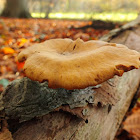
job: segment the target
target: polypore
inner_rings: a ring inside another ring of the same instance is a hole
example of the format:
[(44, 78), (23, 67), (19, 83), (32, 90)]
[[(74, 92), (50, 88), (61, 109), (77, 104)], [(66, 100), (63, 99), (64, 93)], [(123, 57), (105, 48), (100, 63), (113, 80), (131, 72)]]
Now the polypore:
[(136, 68), (137, 70), (140, 66), (140, 53), (129, 49), (125, 46), (120, 44), (111, 43), (100, 41), (96, 41), (94, 40), (85, 42), (79, 38), (75, 41), (68, 39), (52, 39), (42, 43), (34, 45), (24, 50), (19, 54), (18, 59), (20, 62), (25, 61), (24, 69), (25, 75), (29, 78), (40, 82), (47, 81), (50, 88), (64, 88), (69, 90), (74, 89), (80, 89), (85, 88), (91, 86), (95, 86), (111, 78), (115, 75), (122, 76), (123, 73)]

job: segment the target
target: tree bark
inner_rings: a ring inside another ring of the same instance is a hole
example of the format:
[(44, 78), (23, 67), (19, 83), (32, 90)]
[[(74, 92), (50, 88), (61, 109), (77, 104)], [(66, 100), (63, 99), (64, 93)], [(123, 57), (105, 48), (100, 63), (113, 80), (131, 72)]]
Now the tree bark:
[(29, 12), (27, 8), (27, 0), (6, 0), (6, 4), (4, 9), (1, 15), (2, 16), (6, 17), (19, 18), (27, 18), (31, 17)]
[(46, 115), (37, 119), (32, 120), (24, 123), (13, 135), (14, 140), (46, 140), (63, 140), (61, 139), (68, 140), (113, 140), (115, 135), (128, 108), (134, 95), (136, 92), (140, 82), (140, 72), (139, 70), (135, 70), (124, 74), (123, 77), (119, 78), (118, 82), (116, 83), (117, 89), (118, 89), (116, 93), (120, 95), (121, 97), (120, 101), (114, 106), (108, 106), (108, 105), (101, 107), (102, 106), (97, 106), (91, 107), (90, 111), (90, 116), (88, 116), (87, 120), (83, 120), (77, 117), (72, 115), (65, 112), (53, 112)]
[[(53, 8), (57, 5), (58, 1), (59, 0), (47, 0), (46, 13), (45, 19), (46, 17), (48, 20), (49, 16), (49, 15)], [(51, 7), (51, 5), (52, 4), (55, 6)]]

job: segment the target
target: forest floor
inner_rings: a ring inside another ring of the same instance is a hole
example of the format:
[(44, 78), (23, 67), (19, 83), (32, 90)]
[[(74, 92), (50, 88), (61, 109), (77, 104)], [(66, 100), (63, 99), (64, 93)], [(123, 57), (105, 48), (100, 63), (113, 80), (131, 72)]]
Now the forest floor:
[[(85, 41), (92, 40), (96, 40), (98, 39), (109, 32), (109, 30), (97, 29), (99, 30), (90, 27), (86, 28), (79, 28), (81, 27), (89, 25), (89, 26), (93, 23), (90, 21), (83, 21), (61, 20), (57, 20), (35, 19), (18, 19), (0, 18), (0, 94), (8, 84), (9, 82), (22, 77), (24, 76), (22, 69), (24, 65), (24, 63), (19, 63), (17, 60), (17, 56), (21, 50), (22, 50), (36, 43), (39, 43), (49, 39), (60, 38), (70, 38), (74, 40), (78, 38), (80, 38), (84, 40)], [(123, 140), (128, 139), (129, 137), (129, 133), (128, 133), (121, 128), (116, 138), (121, 139), (123, 135)], [(118, 25), (116, 24), (115, 29)]]

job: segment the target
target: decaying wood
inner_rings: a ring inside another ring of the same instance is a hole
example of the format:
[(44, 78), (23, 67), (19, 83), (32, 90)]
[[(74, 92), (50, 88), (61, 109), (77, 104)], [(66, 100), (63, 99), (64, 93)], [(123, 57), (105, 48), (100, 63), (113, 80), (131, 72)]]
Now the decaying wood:
[[(18, 98), (20, 102), (15, 107), (13, 103), (12, 107), (7, 104), (3, 103), (5, 108), (5, 112), (8, 119), (17, 119), (16, 116), (23, 118), (28, 118), (27, 114), (32, 114), (33, 116), (29, 118), (37, 116), (42, 116), (37, 118), (23, 123), (17, 130), (13, 135), (14, 140), (52, 140), (50, 139), (59, 140), (63, 140), (61, 139), (70, 140), (113, 140), (117, 130), (130, 104), (132, 99), (138, 88), (140, 83), (140, 70), (133, 70), (126, 73), (121, 77), (114, 76), (115, 78), (103, 83), (101, 87), (94, 89), (97, 92), (93, 95), (96, 95), (94, 102), (97, 106), (93, 106), (92, 104), (87, 104), (88, 108), (77, 108), (78, 112), (81, 109), (80, 113), (87, 114), (89, 113), (91, 115), (87, 115), (86, 120), (82, 119), (70, 114), (65, 112), (66, 111), (75, 114), (75, 110), (69, 111), (69, 107), (66, 106), (64, 109), (62, 105), (62, 107), (58, 108), (59, 112), (52, 112), (48, 114), (43, 116), (39, 115), (33, 115), (32, 112), (37, 111), (35, 110), (31, 111), (30, 104), (28, 103), (32, 101), (30, 95), (26, 94), (26, 100), (30, 98), (29, 102), (24, 102), (20, 96), (11, 99), (12, 96), (10, 92), (10, 87), (6, 93), (11, 96), (5, 96), (4, 101), (10, 101), (11, 103), (15, 100), (16, 104)], [(140, 41), (140, 36), (139, 32), (140, 28), (140, 19), (138, 18), (137, 20), (130, 23), (120, 28), (113, 31), (105, 37), (100, 40), (103, 40), (117, 43), (121, 43), (126, 45), (130, 48), (135, 50), (140, 51), (139, 43)], [(17, 108), (25, 106), (29, 107), (29, 113), (27, 110), (26, 117)], [(33, 106), (38, 104), (39, 100), (35, 100), (38, 98), (35, 98)], [(120, 100), (116, 103), (116, 95), (120, 96)], [(101, 101), (105, 101), (101, 103), (105, 106), (100, 106), (100, 102)], [(40, 103), (43, 107), (43, 103), (41, 99)], [(116, 105), (112, 106), (106, 104), (112, 104), (111, 103)], [(21, 88), (18, 84), (17, 88)], [(16, 113), (21, 113), (20, 116)], [(13, 112), (14, 106), (15, 108), (14, 113)], [(35, 107), (32, 109), (36, 109), (36, 105)]]
[[(62, 88), (58, 89), (52, 89), (48, 87), (48, 82), (40, 83), (36, 81), (33, 81), (28, 78), (22, 78), (24, 79), (20, 79), (13, 81), (11, 84), (10, 83), (2, 94), (2, 100), (1, 98), (2, 105), (0, 105), (4, 107), (5, 115), (6, 119), (13, 119), (18, 120), (21, 122), (29, 120), (37, 116), (42, 116), (47, 114), (50, 112), (55, 111), (53, 110), (59, 111), (60, 109), (71, 113), (76, 115), (86, 120), (87, 118), (90, 114), (90, 107), (85, 107), (89, 104), (92, 104), (92, 106), (95, 106), (100, 102), (102, 106), (108, 104), (113, 105), (118, 101), (119, 97), (115, 96), (116, 86), (114, 87), (106, 82), (99, 86), (100, 87), (101, 85), (101, 88), (94, 87), (90, 87), (83, 89), (67, 90)], [(109, 83), (114, 83), (115, 79), (111, 79), (113, 80)], [(102, 92), (102, 90), (104, 86), (104, 90)], [(105, 90), (107, 93), (103, 92)]]
[(31, 121), (25, 122), (24, 125), (15, 132), (13, 136), (15, 140), (31, 140), (29, 139), (35, 140), (39, 140), (39, 139), (43, 140), (54, 139), (59, 140), (64, 139), (69, 140), (67, 139), (80, 140), (87, 140), (85, 139), (93, 140), (97, 139), (99, 140), (103, 139), (105, 140), (109, 140), (113, 139), (116, 132), (121, 122), (124, 115), (127, 110), (132, 98), (136, 91), (139, 85), (140, 79), (140, 71), (136, 70), (127, 73), (122, 76), (124, 77), (119, 78), (117, 85), (118, 90), (117, 92), (120, 96), (121, 94), (121, 99), (116, 105), (111, 108), (110, 106), (98, 107), (90, 107), (92, 108), (90, 111), (90, 115), (86, 121), (80, 119), (69, 114), (67, 114), (63, 112), (54, 112), (47, 115)]

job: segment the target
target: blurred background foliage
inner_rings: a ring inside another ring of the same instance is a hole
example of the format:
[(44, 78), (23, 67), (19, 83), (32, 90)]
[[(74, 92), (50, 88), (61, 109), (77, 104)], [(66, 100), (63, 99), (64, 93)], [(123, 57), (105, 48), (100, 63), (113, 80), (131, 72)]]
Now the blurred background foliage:
[[(33, 18), (45, 18), (72, 19), (99, 19), (103, 20), (122, 21), (128, 21), (133, 20), (136, 18), (140, 11), (140, 0), (19, 0), (22, 1), (22, 5), (26, 8)], [(12, 1), (10, 0), (0, 0), (0, 14), (3, 11), (7, 1)], [(15, 6), (18, 0), (12, 0)], [(23, 3), (24, 1), (24, 5)]]

